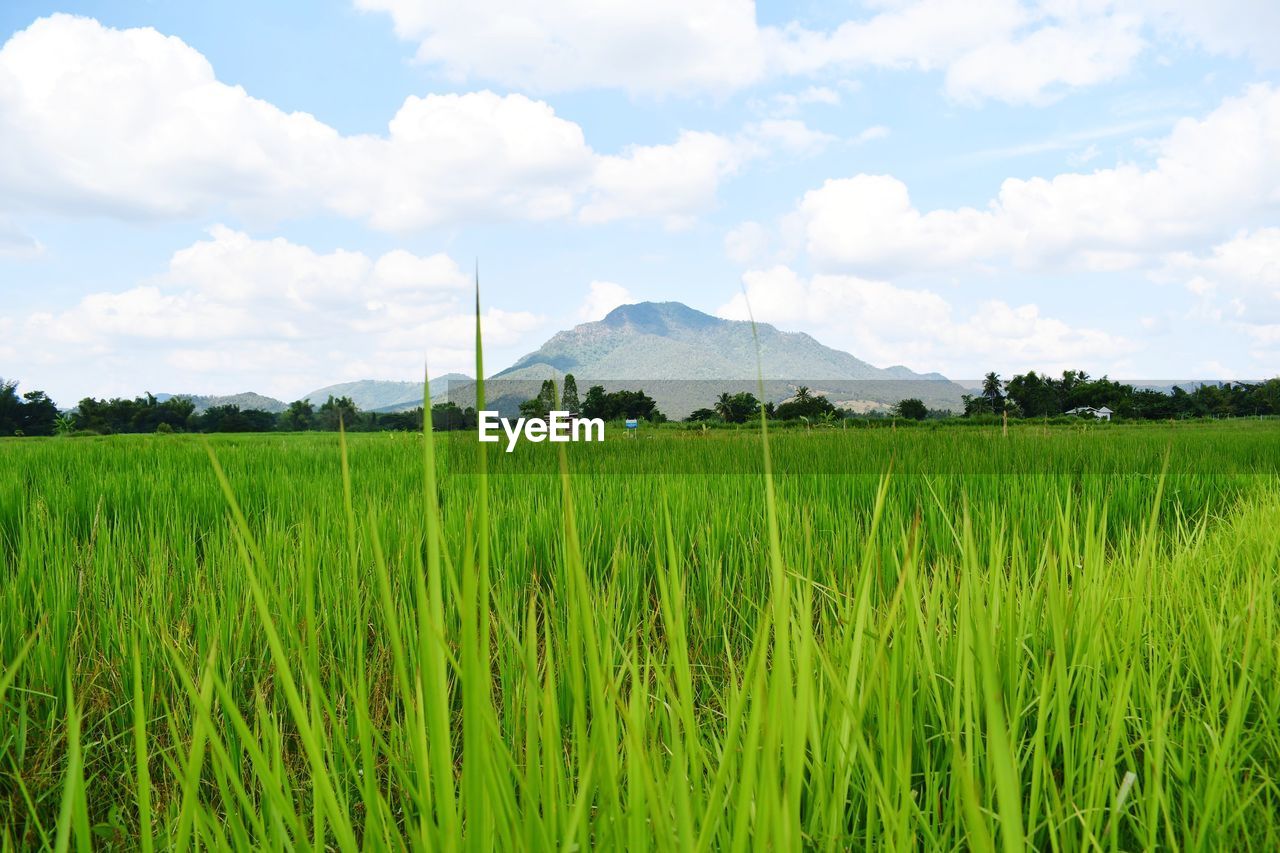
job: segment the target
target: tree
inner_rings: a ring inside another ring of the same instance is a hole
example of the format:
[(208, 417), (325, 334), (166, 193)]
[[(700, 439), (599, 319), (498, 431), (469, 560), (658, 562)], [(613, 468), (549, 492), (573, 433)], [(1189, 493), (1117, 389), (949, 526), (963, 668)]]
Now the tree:
[(614, 392), (606, 392), (602, 385), (594, 385), (589, 388), (582, 404), (582, 416), (589, 418), (599, 418), (609, 421), (627, 418), (646, 419), (652, 421), (663, 421), (666, 417), (656, 408), (656, 402), (641, 390), (622, 390)]
[(1060, 390), (1053, 381), (1046, 376), (1037, 375), (1033, 370), (1024, 375), (1016, 375), (1006, 383), (1007, 398), (1023, 417), (1039, 417), (1059, 414), (1064, 410)]
[(345, 396), (336, 398), (330, 394), (325, 403), (321, 405), (318, 411), (317, 423), (320, 429), (331, 431), (338, 431), (340, 422), (347, 431), (357, 424), (359, 410), (351, 399)]
[(633, 418), (654, 421), (663, 421), (666, 417), (656, 408), (656, 401), (640, 390), (631, 391), (623, 390), (608, 394), (609, 408), (613, 419)]
[(0, 379), (0, 436), (13, 435), (22, 428), (22, 412), (23, 404), (17, 393), (17, 383)]
[(81, 400), (74, 415), (76, 428), (102, 434), (121, 433), (154, 433), (162, 422), (175, 431), (185, 429), (193, 425), (195, 405), (190, 399), (183, 397), (172, 397), (162, 401), (148, 393), (135, 399), (115, 398), (108, 400), (97, 400), (89, 397)]
[(602, 385), (593, 385), (588, 390), (581, 407), (581, 412), (584, 417), (591, 418), (603, 418), (608, 420), (608, 402), (605, 390)]
[(298, 400), (289, 404), (285, 412), (281, 414), (278, 423), (278, 429), (285, 431), (307, 431), (315, 428), (316, 416), (313, 404), (308, 400)]
[(31, 391), (19, 396), (17, 390), (18, 382), (0, 379), (0, 435), (50, 436), (55, 433), (59, 413), (55, 404), (43, 391)]
[(813, 395), (806, 386), (800, 386), (794, 397), (777, 405), (774, 411), (775, 417), (779, 420), (797, 420), (802, 418), (810, 420), (817, 420), (829, 413), (835, 416), (837, 408), (826, 397)]
[(923, 401), (917, 398), (908, 398), (900, 401), (895, 407), (895, 411), (898, 416), (907, 419), (919, 421), (923, 421), (928, 415), (928, 410)]
[(276, 427), (276, 415), (259, 409), (242, 410), (235, 404), (227, 404), (208, 408), (199, 418), (199, 426), (201, 431), (210, 433), (259, 432), (273, 431)]
[(560, 408), (573, 414), (577, 414), (581, 406), (576, 381), (574, 374), (565, 374), (563, 385), (563, 390)]
[(759, 402), (755, 396), (747, 391), (731, 395), (726, 392), (721, 394), (714, 407), (716, 412), (727, 423), (744, 423), (750, 418), (759, 413)]
[(726, 392), (722, 392), (713, 407), (717, 414), (726, 422), (733, 422), (732, 396)]
[(719, 417), (718, 413), (713, 409), (707, 408), (699, 408), (684, 419), (687, 422), (697, 423), (717, 420)]
[(22, 407), (22, 428), (25, 435), (32, 436), (49, 436), (54, 435), (59, 412), (55, 404), (43, 391), (31, 391), (23, 395), (24, 403)]
[(438, 431), (448, 431), (468, 429), (473, 429), (477, 426), (478, 420), (477, 414), (474, 408), (469, 407), (464, 410), (451, 400), (447, 402), (439, 403), (432, 405), (432, 429)]
[(556, 391), (554, 381), (549, 378), (542, 383), (538, 394), (534, 397), (521, 403), (519, 409), (521, 416), (527, 418), (547, 418), (549, 414), (556, 406)]
[(1002, 380), (996, 372), (989, 372), (984, 379), (981, 396), (987, 403), (992, 414), (998, 413), (1005, 408), (1005, 398)]

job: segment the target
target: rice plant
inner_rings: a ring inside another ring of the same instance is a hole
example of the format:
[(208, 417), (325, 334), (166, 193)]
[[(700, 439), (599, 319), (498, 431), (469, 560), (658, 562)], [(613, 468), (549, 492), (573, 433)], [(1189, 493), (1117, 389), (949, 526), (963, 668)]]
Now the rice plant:
[(471, 435), (149, 436), (0, 442), (0, 848), (601, 849), (1276, 849), (1280, 844), (1280, 616), (1276, 571), (1280, 562), (1280, 436), (1271, 423), (1110, 429), (797, 431), (780, 434), (649, 432), (638, 440), (483, 455)]

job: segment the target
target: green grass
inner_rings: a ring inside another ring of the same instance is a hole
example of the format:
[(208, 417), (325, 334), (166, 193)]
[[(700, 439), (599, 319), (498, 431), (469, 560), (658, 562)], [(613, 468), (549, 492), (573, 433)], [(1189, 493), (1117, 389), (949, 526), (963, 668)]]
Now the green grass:
[(939, 849), (1280, 848), (1280, 536), (1280, 431), (1271, 421), (1114, 429), (814, 430), (770, 434), (771, 478), (758, 433), (653, 431), (599, 445), (530, 446), (477, 463), (471, 436), (352, 435), (152, 436), (0, 441), (0, 849), (173, 847), (720, 850), (873, 847)]

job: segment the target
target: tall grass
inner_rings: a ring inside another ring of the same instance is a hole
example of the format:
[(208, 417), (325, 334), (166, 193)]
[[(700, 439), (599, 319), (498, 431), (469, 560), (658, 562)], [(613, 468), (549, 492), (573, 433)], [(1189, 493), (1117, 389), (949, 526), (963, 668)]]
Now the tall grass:
[(679, 850), (878, 847), (944, 849), (1276, 848), (1280, 843), (1280, 658), (1277, 583), (1280, 490), (1273, 474), (1277, 436), (1267, 423), (1185, 431), (1170, 426), (1122, 433), (1014, 430), (788, 433), (769, 436), (774, 471), (767, 477), (758, 436), (673, 434), (488, 458), (469, 436), (306, 436), (160, 437), (5, 442), (0, 457), (0, 847), (567, 849)]

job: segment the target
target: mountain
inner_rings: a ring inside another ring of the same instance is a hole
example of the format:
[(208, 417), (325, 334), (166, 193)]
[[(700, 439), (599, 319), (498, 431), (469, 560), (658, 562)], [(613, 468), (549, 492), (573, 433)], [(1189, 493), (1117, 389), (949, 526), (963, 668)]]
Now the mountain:
[[(422, 406), (423, 388), (421, 381), (360, 380), (332, 385), (312, 391), (303, 398), (318, 406), (326, 402), (329, 396), (350, 398), (359, 409), (366, 411), (391, 412), (416, 408)], [(431, 379), (428, 384), (431, 398), (435, 400), (446, 394), (451, 383), (471, 383), (471, 378), (459, 373), (450, 373)]]
[(757, 351), (766, 378), (784, 378), (861, 380), (916, 379), (946, 380), (939, 374), (917, 374), (902, 366), (879, 369), (845, 352), (826, 347), (807, 334), (783, 332), (768, 324), (757, 324), (758, 347), (749, 322), (720, 319), (676, 302), (655, 303), (647, 302), (617, 307), (600, 321), (582, 324), (553, 336), (536, 351), (525, 356), (493, 378), (545, 378), (548, 369), (614, 379), (756, 379)]
[[(781, 331), (769, 324), (756, 324), (754, 335), (751, 322), (720, 319), (676, 302), (646, 302), (618, 307), (601, 320), (580, 325), (552, 336), (548, 341), (487, 381), (487, 399), (495, 409), (510, 409), (512, 400), (533, 397), (541, 380), (574, 373), (581, 395), (590, 384), (603, 384), (607, 389), (638, 388), (650, 393), (669, 417), (683, 417), (695, 408), (710, 406), (722, 391), (757, 390), (757, 363), (765, 380), (765, 397), (776, 402), (789, 398), (801, 384), (841, 406), (861, 411), (885, 408), (906, 397), (918, 397), (931, 407), (959, 409), (962, 389), (938, 373), (920, 374), (901, 366), (878, 368), (842, 351), (825, 346), (807, 334)], [(456, 387), (450, 395), (460, 404), (467, 404), (465, 389)]]
[(236, 405), (242, 410), (256, 409), (276, 413), (282, 412), (288, 407), (282, 401), (253, 392), (244, 392), (238, 394), (226, 395), (156, 394), (156, 399), (162, 402), (173, 397), (181, 396), (190, 399), (195, 406), (196, 413), (200, 413), (212, 407), (226, 405)]

